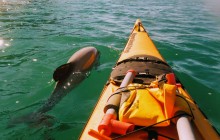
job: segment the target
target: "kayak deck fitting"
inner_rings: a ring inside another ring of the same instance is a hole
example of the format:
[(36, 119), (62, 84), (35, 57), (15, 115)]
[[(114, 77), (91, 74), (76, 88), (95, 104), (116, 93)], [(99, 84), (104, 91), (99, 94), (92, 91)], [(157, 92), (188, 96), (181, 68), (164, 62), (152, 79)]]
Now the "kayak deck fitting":
[(176, 139), (187, 140), (195, 139), (202, 140), (207, 140), (209, 139), (216, 140), (220, 139), (219, 135), (203, 114), (197, 105), (185, 89), (174, 73), (172, 69), (158, 51), (142, 24), (140, 20), (137, 20), (132, 31), (128, 41), (111, 74), (109, 80), (105, 86), (97, 103), (80, 137), (81, 140), (132, 140), (144, 140), (148, 139), (161, 140), (178, 140)]

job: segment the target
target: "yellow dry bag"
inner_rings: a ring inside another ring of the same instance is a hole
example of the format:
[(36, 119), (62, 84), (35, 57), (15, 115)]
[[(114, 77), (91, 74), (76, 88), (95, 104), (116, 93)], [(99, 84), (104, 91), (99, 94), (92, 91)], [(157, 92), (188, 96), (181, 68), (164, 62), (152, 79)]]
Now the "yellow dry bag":
[(164, 84), (162, 88), (151, 88), (139, 89), (131, 90), (130, 96), (129, 97), (121, 106), (119, 110), (119, 119), (120, 121), (132, 123), (136, 125), (143, 126), (149, 126), (157, 123), (159, 123), (155, 126), (168, 126), (170, 123), (170, 121), (163, 121), (170, 118), (173, 116), (173, 111), (176, 95), (176, 85)]

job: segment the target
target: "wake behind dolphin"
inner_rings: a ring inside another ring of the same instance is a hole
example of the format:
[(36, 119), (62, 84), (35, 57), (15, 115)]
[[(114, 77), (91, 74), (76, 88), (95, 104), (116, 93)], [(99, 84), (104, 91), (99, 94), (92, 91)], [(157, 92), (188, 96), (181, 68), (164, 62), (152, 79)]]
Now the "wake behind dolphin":
[(28, 124), (35, 123), (40, 123), (50, 117), (44, 114), (45, 113), (49, 111), (66, 95), (74, 88), (79, 84), (87, 77), (89, 72), (98, 60), (99, 58), (99, 53), (97, 49), (93, 47), (86, 47), (81, 49), (72, 55), (66, 64), (62, 65), (55, 70), (53, 75), (53, 79), (56, 81), (56, 85), (54, 90), (49, 98), (41, 108), (40, 108), (36, 111), (21, 117), (16, 118), (12, 120), (9, 122), (9, 126), (12, 126), (19, 123), (30, 123)]

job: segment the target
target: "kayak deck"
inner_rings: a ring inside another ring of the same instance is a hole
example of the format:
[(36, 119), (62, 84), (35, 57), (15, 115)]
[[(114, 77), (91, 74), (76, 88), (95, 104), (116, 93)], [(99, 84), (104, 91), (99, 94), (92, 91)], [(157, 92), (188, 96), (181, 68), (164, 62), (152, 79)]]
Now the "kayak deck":
[[(154, 79), (153, 75), (159, 75), (162, 73), (172, 73), (172, 70), (166, 62), (164, 58), (162, 57), (145, 30), (140, 20), (137, 20), (130, 36), (128, 42), (117, 63), (109, 79), (109, 82), (105, 85), (100, 97), (86, 125), (80, 137), (81, 140), (94, 140), (98, 139), (93, 137), (88, 134), (92, 130), (98, 132), (98, 127), (102, 119), (105, 114), (103, 110), (110, 96), (119, 89), (119, 84), (123, 78), (126, 74), (127, 70), (131, 69), (131, 65), (133, 66), (132, 62), (137, 62), (137, 66), (132, 68), (136, 70), (134, 71), (139, 71), (133, 83), (140, 83), (146, 85), (153, 81), (147, 79)], [(218, 134), (210, 124), (188, 93), (177, 79), (177, 90), (180, 96), (187, 102), (187, 106), (189, 106), (191, 115), (190, 120), (193, 131), (195, 138), (200, 140), (207, 139), (220, 139)], [(176, 140), (180, 138), (177, 131), (177, 126), (175, 122), (175, 117), (171, 119), (170, 125), (162, 127), (146, 126), (135, 126), (134, 130), (123, 135), (116, 134), (112, 134), (108, 137), (109, 139), (126, 140), (143, 140), (155, 135), (156, 134), (157, 139), (162, 140), (174, 139)], [(143, 69), (139, 64), (147, 65), (147, 69)], [(154, 66), (150, 65), (154, 62)], [(158, 66), (160, 70), (156, 70)], [(143, 75), (148, 76), (143, 78)]]

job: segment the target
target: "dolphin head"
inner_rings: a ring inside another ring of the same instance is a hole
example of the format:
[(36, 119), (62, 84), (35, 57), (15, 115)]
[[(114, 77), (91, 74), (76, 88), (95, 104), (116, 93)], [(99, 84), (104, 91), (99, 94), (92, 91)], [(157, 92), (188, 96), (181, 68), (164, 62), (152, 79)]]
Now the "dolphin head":
[(87, 47), (83, 48), (78, 51), (71, 56), (67, 63), (71, 63), (74, 64), (74, 71), (78, 71), (83, 72), (89, 71), (92, 68), (99, 58), (99, 54), (100, 54), (99, 52), (96, 48), (92, 47)]
[(62, 65), (56, 69), (53, 75), (54, 80), (57, 82), (56, 88), (60, 88), (61, 87), (65, 89), (73, 89), (70, 87), (74, 87), (74, 86), (79, 84), (85, 78), (88, 73), (99, 59), (100, 52), (95, 48), (93, 47), (86, 47), (81, 49), (76, 52), (71, 56), (66, 64)]

